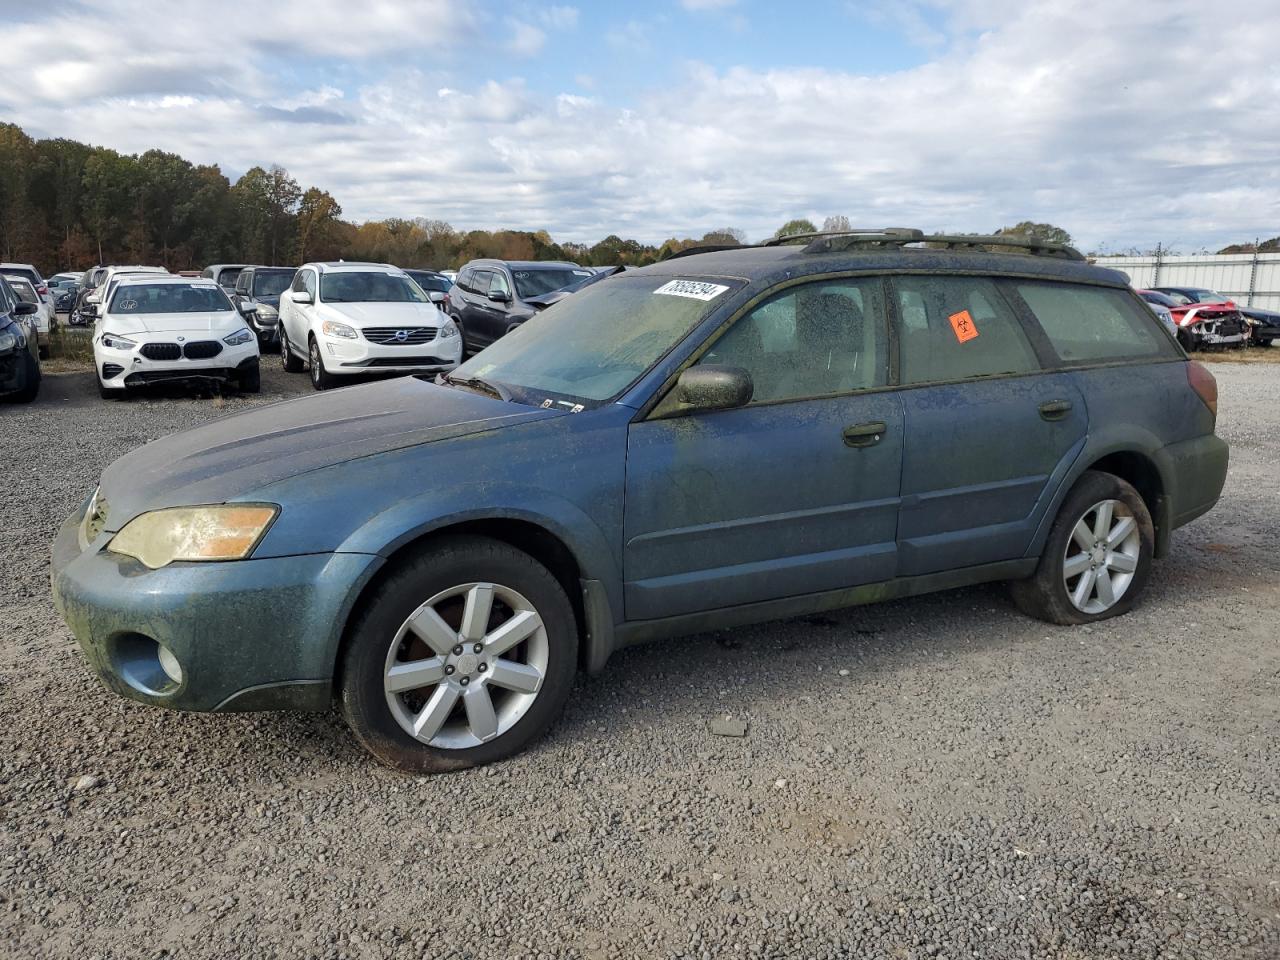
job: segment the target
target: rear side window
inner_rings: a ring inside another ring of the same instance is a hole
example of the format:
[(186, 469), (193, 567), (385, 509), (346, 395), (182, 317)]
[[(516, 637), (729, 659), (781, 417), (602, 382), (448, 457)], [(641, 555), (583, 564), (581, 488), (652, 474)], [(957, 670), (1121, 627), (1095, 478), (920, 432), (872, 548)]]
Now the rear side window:
[(936, 276), (902, 276), (893, 280), (899, 313), (900, 379), (903, 384), (945, 382), (981, 377), (1035, 372), (1040, 369), (1035, 353), (1014, 312), (991, 280), (984, 278)]
[(1049, 282), (1019, 282), (1014, 286), (1017, 292), (1031, 310), (1061, 360), (1071, 363), (1150, 358), (1177, 357), (1177, 351), (1155, 315), (1125, 291), (1109, 288)]

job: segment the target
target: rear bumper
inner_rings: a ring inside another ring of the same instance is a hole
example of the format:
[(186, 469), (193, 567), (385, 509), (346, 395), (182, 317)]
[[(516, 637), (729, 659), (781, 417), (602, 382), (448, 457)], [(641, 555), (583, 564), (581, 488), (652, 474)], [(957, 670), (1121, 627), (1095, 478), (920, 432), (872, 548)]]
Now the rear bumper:
[[(76, 638), (89, 665), (107, 687), (121, 696), (154, 705), (192, 711), (294, 709), (326, 709), (330, 701), (335, 658), (352, 599), (383, 560), (366, 554), (320, 554), (220, 563), (176, 564), (157, 570), (92, 547), (82, 552), (77, 538), (78, 514), (66, 520), (54, 544), (52, 582), (55, 603)], [(182, 679), (175, 683), (160, 671), (156, 654), (159, 643), (181, 664)]]
[(1166, 446), (1159, 451), (1164, 474), (1169, 480), (1167, 495), (1170, 501), (1169, 518), (1171, 529), (1185, 525), (1207, 512), (1217, 503), (1224, 486), (1229, 462), (1229, 448), (1226, 442), (1214, 434), (1204, 436)]

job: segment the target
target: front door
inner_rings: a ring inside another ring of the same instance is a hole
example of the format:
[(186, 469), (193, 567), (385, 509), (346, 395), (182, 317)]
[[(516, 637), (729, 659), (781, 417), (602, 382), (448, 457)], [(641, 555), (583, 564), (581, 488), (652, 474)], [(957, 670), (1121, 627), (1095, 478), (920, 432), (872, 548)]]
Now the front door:
[(898, 310), (901, 394), (907, 438), (903, 457), (902, 504), (898, 535), (900, 576), (911, 576), (1023, 557), (1051, 496), (1084, 444), (1088, 422), (1085, 401), (1067, 374), (1045, 371), (1022, 324), (993, 281), (983, 277), (899, 276), (893, 283)]
[(788, 287), (742, 316), (696, 362), (739, 367), (750, 372), (755, 386), (752, 402), (743, 408), (634, 422), (629, 430), (626, 486), (624, 568), (626, 619), (654, 619), (842, 588), (892, 578), (896, 563), (896, 523), (904, 437), (901, 404), (896, 394), (887, 390), (888, 344), (882, 280), (862, 278), (826, 280)]

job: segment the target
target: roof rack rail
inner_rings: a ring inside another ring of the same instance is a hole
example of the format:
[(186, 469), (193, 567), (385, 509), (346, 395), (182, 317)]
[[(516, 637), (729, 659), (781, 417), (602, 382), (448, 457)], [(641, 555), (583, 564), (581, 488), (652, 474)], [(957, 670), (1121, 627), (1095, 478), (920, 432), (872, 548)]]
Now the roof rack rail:
[(888, 242), (903, 243), (916, 242), (924, 238), (923, 231), (912, 228), (887, 227), (885, 228), (852, 228), (848, 230), (807, 232), (772, 238), (762, 242), (759, 246), (776, 246), (800, 242), (807, 242), (811, 245), (822, 242), (828, 239), (849, 237), (852, 242)]
[(670, 254), (660, 262), (664, 262), (688, 256), (745, 248), (758, 245), (748, 244), (705, 244), (683, 249)]
[(947, 250), (959, 247), (1008, 247), (1023, 250), (1033, 255), (1052, 256), (1078, 261), (1086, 261), (1086, 257), (1075, 248), (1069, 245), (1050, 242), (1015, 234), (1007, 235), (999, 234), (982, 236), (954, 235), (937, 234), (924, 237), (924, 241), (943, 245)]

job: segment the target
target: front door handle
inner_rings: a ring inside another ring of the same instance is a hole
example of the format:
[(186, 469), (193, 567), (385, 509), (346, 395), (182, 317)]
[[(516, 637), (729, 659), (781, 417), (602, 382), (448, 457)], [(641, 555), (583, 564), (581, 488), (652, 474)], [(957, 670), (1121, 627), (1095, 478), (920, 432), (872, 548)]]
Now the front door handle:
[(855, 447), (869, 447), (879, 442), (886, 431), (886, 423), (882, 421), (873, 421), (847, 426), (843, 431), (843, 438), (846, 446)]
[(1041, 418), (1047, 421), (1055, 421), (1062, 420), (1072, 408), (1072, 403), (1067, 400), (1056, 400), (1043, 403), (1039, 406), (1039, 411)]

